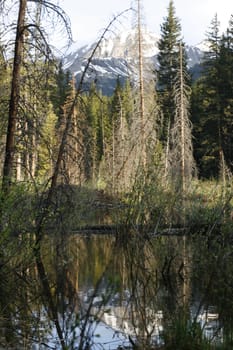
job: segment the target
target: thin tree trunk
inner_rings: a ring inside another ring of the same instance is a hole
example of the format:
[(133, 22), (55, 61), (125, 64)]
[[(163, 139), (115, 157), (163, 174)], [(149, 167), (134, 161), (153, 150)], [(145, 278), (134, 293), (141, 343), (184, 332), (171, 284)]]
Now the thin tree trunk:
[(27, 0), (20, 0), (16, 33), (16, 37), (14, 54), (13, 69), (11, 88), (11, 93), (9, 107), (8, 124), (6, 144), (5, 151), (5, 157), (3, 171), (3, 175), (2, 188), (4, 192), (8, 191), (13, 179), (14, 158), (15, 148), (15, 135), (16, 129), (18, 108), (19, 102), (20, 80), (20, 71), (22, 64), (23, 43), (24, 31), (24, 24), (27, 4)]
[(165, 153), (165, 182), (167, 186), (168, 176), (169, 162), (169, 158), (170, 142), (170, 117), (168, 121), (167, 132), (166, 148)]
[(185, 130), (184, 111), (184, 86), (183, 67), (183, 55), (181, 42), (179, 47), (180, 63), (180, 109), (181, 129), (181, 171), (182, 191), (184, 196), (184, 194), (186, 189), (185, 172)]
[[(19, 149), (16, 155), (16, 181), (21, 181), (22, 179), (22, 154)], [(18, 130), (18, 134), (19, 140), (22, 136), (22, 131), (20, 127), (19, 123), (17, 123), (16, 127)]]
[(22, 164), (21, 155), (19, 152), (17, 155), (16, 170), (16, 179), (17, 181), (21, 181), (22, 179), (21, 164)]
[(116, 162), (115, 155), (115, 124), (113, 119), (112, 132), (112, 190), (114, 195), (115, 191), (115, 160)]
[(30, 173), (33, 179), (34, 178), (35, 178), (36, 173), (37, 161), (38, 155), (37, 144), (36, 127), (36, 122), (34, 119), (33, 123), (32, 138), (32, 147), (31, 162)]
[(138, 0), (138, 49), (139, 69), (139, 95), (140, 103), (139, 107), (141, 123), (141, 131), (140, 129), (141, 135), (141, 150), (142, 164), (145, 170), (146, 160), (145, 139), (145, 116), (144, 95), (144, 91), (143, 70), (143, 60), (142, 43), (141, 22), (141, 5), (140, 0)]

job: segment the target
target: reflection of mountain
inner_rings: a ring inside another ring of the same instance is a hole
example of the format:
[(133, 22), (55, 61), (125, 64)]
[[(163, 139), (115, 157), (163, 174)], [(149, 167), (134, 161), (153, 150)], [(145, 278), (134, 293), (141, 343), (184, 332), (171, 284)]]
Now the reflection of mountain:
[[(105, 296), (106, 290), (104, 289), (99, 291), (99, 294), (92, 299), (91, 294), (97, 292), (93, 289), (86, 291), (79, 291), (78, 294), (87, 310), (90, 302), (94, 305), (91, 309), (91, 312), (86, 323), (86, 316), (79, 318), (79, 324), (70, 336), (74, 338), (74, 344), (78, 347), (80, 340), (80, 333), (85, 323), (85, 338), (88, 344), (92, 344), (91, 350), (104, 349), (114, 350), (119, 349), (130, 348), (131, 341), (135, 342), (143, 336), (142, 331), (143, 328), (139, 318), (140, 312), (135, 314), (136, 309), (132, 301), (128, 289), (124, 293), (126, 300), (119, 300), (119, 294), (112, 295), (106, 304)], [(223, 341), (223, 329), (220, 324), (219, 315), (214, 306), (207, 309), (203, 309), (196, 318), (197, 309), (192, 308), (194, 317), (199, 325), (203, 336), (209, 340), (211, 344), (221, 344)], [(163, 345), (163, 336), (162, 338), (163, 329), (164, 315), (162, 310), (155, 311), (147, 307), (142, 311), (147, 313), (147, 331), (146, 335), (150, 337), (151, 342), (158, 347)], [(51, 328), (46, 339), (48, 346), (55, 349), (59, 348), (55, 328)], [(72, 327), (75, 321), (75, 314), (73, 313), (74, 318), (72, 318), (70, 313), (66, 313), (67, 318), (66, 322), (71, 322)], [(46, 322), (46, 312), (40, 314), (40, 318), (44, 314)], [(80, 312), (80, 305), (76, 312)], [(43, 346), (39, 348), (46, 350)]]
[(204, 310), (198, 315), (197, 320), (200, 325), (202, 330), (205, 337), (210, 340), (216, 342), (220, 342), (222, 341), (223, 331), (222, 327), (220, 326), (219, 315), (215, 308), (213, 306), (206, 309)]
[[(94, 58), (87, 73), (86, 82), (86, 87), (89, 87), (91, 81), (95, 81), (99, 89), (101, 89), (103, 93), (108, 95), (112, 93), (117, 79), (118, 78), (122, 81), (129, 77), (134, 81), (137, 69), (137, 52), (138, 48), (137, 43), (137, 34), (135, 30), (131, 30), (103, 40), (101, 44), (97, 50)], [(82, 73), (92, 52), (97, 43), (93, 43), (82, 47), (81, 48), (74, 44), (68, 52), (64, 60), (64, 68), (70, 70), (76, 77), (77, 81), (79, 80)], [(151, 67), (150, 71), (152, 72), (157, 65), (158, 43), (158, 36), (144, 29), (142, 32), (143, 41), (142, 46), (145, 63), (145, 68)], [(198, 47), (186, 46), (186, 50), (188, 59), (188, 67), (194, 70), (194, 74), (199, 65), (204, 52)]]
[[(87, 308), (92, 301), (92, 314), (95, 315), (101, 314), (101, 319), (103, 332), (100, 336), (104, 337), (104, 325), (106, 325), (108, 332), (112, 332), (113, 336), (116, 332), (121, 338), (126, 340), (129, 335), (131, 339), (135, 339), (135, 341), (142, 336), (142, 323), (140, 323), (140, 312), (136, 312), (136, 308), (131, 299), (130, 291), (125, 290), (121, 296), (118, 293), (110, 297), (107, 303), (103, 296), (104, 296), (107, 290), (102, 290), (101, 293), (92, 300), (90, 292), (95, 290), (93, 288), (87, 292), (81, 293), (82, 298)], [(215, 307), (209, 307), (200, 311), (196, 318), (197, 309), (191, 306), (190, 310), (192, 310), (190, 314), (191, 320), (195, 319), (199, 325), (205, 338), (211, 341), (211, 343), (222, 343), (223, 330), (221, 326), (220, 327), (219, 315)], [(146, 313), (145, 315), (147, 320), (151, 320), (146, 325), (146, 334), (150, 334), (151, 340), (153, 344), (162, 345), (163, 341), (162, 334), (163, 330), (164, 314), (162, 310), (153, 310), (148, 307), (142, 310)]]
[[(108, 293), (104, 286), (97, 294), (93, 287), (85, 291), (79, 291), (79, 296), (82, 302), (84, 309), (88, 309), (91, 303), (93, 305), (91, 309), (91, 314), (101, 318), (100, 319), (106, 326), (111, 328), (112, 332), (123, 335), (127, 338), (130, 336), (131, 338), (136, 340), (142, 336), (142, 323), (140, 319), (140, 312), (135, 304), (135, 301), (131, 300), (132, 296), (128, 288), (120, 292), (122, 293), (108, 294)], [(153, 310), (147, 306), (144, 310), (147, 322), (149, 320), (148, 324), (144, 324), (145, 328), (144, 330), (147, 335), (150, 334), (150, 339), (157, 344), (161, 344), (161, 333), (163, 329), (162, 325), (163, 317), (163, 312), (160, 310)], [(108, 299), (106, 299), (106, 295), (108, 295)]]
[[(102, 320), (113, 329), (124, 333), (129, 336), (129, 335), (133, 338), (136, 336), (140, 335), (141, 330), (139, 325), (133, 325), (132, 321), (132, 317), (130, 317), (130, 311), (128, 316), (126, 310), (125, 306), (117, 306), (109, 308), (108, 312), (104, 312)], [(148, 325), (147, 331), (150, 332), (153, 342), (161, 343), (161, 333), (163, 329), (162, 324), (162, 320), (163, 316), (162, 311), (159, 311), (154, 313), (153, 317)]]
[[(221, 314), (223, 306), (210, 307), (211, 299), (205, 296), (208, 307), (203, 304), (203, 295), (196, 291), (195, 286), (191, 284), (191, 276), (196, 270), (191, 270), (191, 265), (200, 260), (194, 260), (190, 249), (183, 245), (183, 237), (156, 237), (137, 249), (134, 242), (115, 245), (116, 241), (112, 236), (96, 235), (87, 235), (83, 236), (73, 235), (66, 242), (63, 238), (60, 252), (54, 249), (54, 245), (49, 244), (45, 256), (50, 252), (54, 262), (54, 269), (47, 270), (59, 280), (56, 299), (59, 303), (58, 314), (68, 343), (73, 345), (67, 348), (79, 348), (80, 338), (87, 342), (86, 347), (93, 350), (102, 349), (112, 350), (130, 348), (130, 341), (140, 344), (141, 349), (146, 349), (143, 342), (153, 342), (153, 346), (159, 348), (164, 338), (160, 335), (165, 331), (170, 332), (169, 324), (173, 325), (178, 320), (178, 327), (183, 305), (186, 319), (187, 307), (190, 311), (190, 318), (186, 325), (188, 331), (197, 330), (198, 335), (208, 338), (211, 343), (223, 343), (223, 333), (227, 332), (228, 324), (224, 323), (224, 314)], [(39, 349), (54, 348), (60, 349), (54, 325), (50, 322), (46, 309), (41, 308), (35, 316), (41, 323), (44, 341), (49, 346)], [(167, 252), (171, 255), (175, 252), (177, 260), (172, 265), (172, 274), (165, 274)], [(187, 274), (183, 274), (181, 267), (183, 262), (187, 268)], [(141, 235), (135, 243), (139, 244), (141, 240)], [(56, 234), (53, 241), (58, 243)], [(169, 246), (169, 250), (165, 248), (165, 243)], [(214, 289), (214, 297), (216, 297), (216, 289)], [(172, 251), (171, 246), (177, 249)], [(187, 298), (183, 298), (185, 293)], [(200, 268), (202, 277), (203, 272)], [(188, 349), (188, 346), (182, 348)], [(186, 289), (190, 288), (190, 292)]]

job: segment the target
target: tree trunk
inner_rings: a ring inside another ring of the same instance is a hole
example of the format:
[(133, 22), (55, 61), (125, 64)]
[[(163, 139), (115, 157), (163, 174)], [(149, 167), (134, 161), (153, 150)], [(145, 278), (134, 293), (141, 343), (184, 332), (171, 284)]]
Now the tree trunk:
[(185, 162), (185, 117), (185, 113), (184, 108), (185, 110), (184, 91), (184, 86), (183, 67), (183, 54), (181, 42), (179, 46), (180, 66), (180, 110), (181, 138), (181, 174), (182, 188), (182, 192), (184, 195), (186, 188), (185, 168), (186, 165)]
[(20, 71), (22, 63), (23, 44), (25, 15), (26, 13), (27, 0), (20, 0), (16, 33), (16, 37), (14, 55), (13, 68), (11, 88), (11, 93), (9, 105), (8, 125), (5, 152), (5, 157), (3, 171), (3, 178), (2, 187), (4, 192), (7, 192), (9, 189), (13, 179), (14, 158), (15, 148), (15, 133), (16, 129), (18, 108), (19, 102), (20, 80)]
[(141, 152), (142, 164), (145, 171), (146, 162), (146, 158), (145, 139), (145, 116), (144, 95), (144, 91), (143, 70), (143, 56), (142, 43), (141, 22), (141, 5), (140, 0), (138, 0), (138, 49), (139, 69), (139, 93), (140, 105), (139, 104), (140, 111), (140, 118), (141, 126), (140, 130), (141, 134)]

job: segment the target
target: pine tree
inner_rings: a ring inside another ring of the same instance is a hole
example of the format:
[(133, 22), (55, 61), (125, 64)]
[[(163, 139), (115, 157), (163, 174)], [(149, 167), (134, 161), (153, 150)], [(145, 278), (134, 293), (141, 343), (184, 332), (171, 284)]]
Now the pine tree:
[(222, 37), (220, 43), (220, 48), (218, 62), (217, 61), (218, 66), (219, 76), (218, 80), (220, 105), (220, 112), (222, 116), (222, 126), (221, 130), (222, 152), (228, 168), (233, 169), (233, 130), (232, 126), (233, 110), (233, 17), (232, 15), (229, 23), (229, 27), (226, 32)]
[(230, 26), (225, 34), (221, 37), (219, 33), (219, 22), (216, 14), (211, 23), (209, 32), (207, 34), (207, 40), (210, 49), (205, 55), (203, 65), (203, 73), (200, 79), (196, 82), (193, 97), (193, 112), (195, 129), (196, 147), (196, 154), (200, 167), (200, 175), (207, 177), (213, 176), (218, 177), (220, 169), (227, 167), (232, 168), (232, 120), (232, 96), (233, 92), (232, 83), (232, 54)]
[(132, 173), (132, 155), (130, 150), (132, 138), (129, 131), (133, 116), (133, 107), (131, 86), (128, 80), (123, 87), (118, 79), (113, 95), (110, 99), (109, 106), (109, 117), (111, 121), (111, 136), (107, 147), (108, 151), (106, 155), (107, 160), (106, 165), (108, 164), (107, 171), (108, 176), (111, 181), (106, 180), (112, 192), (116, 192), (123, 191), (129, 188), (129, 184)]
[(72, 106), (75, 96), (76, 92), (75, 83), (75, 77), (73, 76), (69, 83), (69, 88), (66, 92), (67, 96), (64, 103), (62, 107), (63, 114), (59, 119), (59, 127), (57, 131), (58, 141), (64, 130), (66, 124), (66, 120), (69, 113), (71, 113), (71, 119), (67, 136), (66, 144), (64, 149), (62, 162), (60, 172), (60, 177), (59, 182), (78, 185), (82, 184), (85, 180), (84, 159), (85, 155), (84, 139), (83, 116), (81, 104), (81, 100), (78, 100), (76, 105), (72, 108)]
[(54, 111), (55, 113), (58, 117), (58, 125), (59, 127), (59, 122), (62, 118), (63, 112), (63, 107), (65, 103), (66, 99), (70, 92), (70, 82), (72, 78), (71, 73), (68, 71), (65, 72), (64, 70), (62, 61), (60, 61), (56, 70), (55, 75), (55, 81), (51, 81), (50, 92), (50, 97), (53, 104)]
[(103, 154), (103, 144), (102, 111), (102, 98), (97, 91), (94, 83), (92, 83), (89, 92), (85, 98), (85, 112), (86, 116), (87, 128), (84, 138), (86, 153), (85, 160), (86, 178), (96, 184), (98, 178), (100, 162), (102, 158)]
[[(158, 74), (158, 81), (159, 99), (163, 114), (164, 121), (163, 121), (161, 133), (161, 138), (164, 144), (166, 144), (170, 129), (174, 119), (175, 107), (173, 97), (173, 90), (174, 80), (176, 75), (179, 68), (179, 44), (181, 40), (181, 27), (179, 19), (176, 17), (174, 4), (173, 0), (169, 1), (168, 14), (161, 26), (161, 38), (159, 42), (159, 48), (158, 61), (159, 65)], [(185, 65), (185, 58), (184, 63)]]

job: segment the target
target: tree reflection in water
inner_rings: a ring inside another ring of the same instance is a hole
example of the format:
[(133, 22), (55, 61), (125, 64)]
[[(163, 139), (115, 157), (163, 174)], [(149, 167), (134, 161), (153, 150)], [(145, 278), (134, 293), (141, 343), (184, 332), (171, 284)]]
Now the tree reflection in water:
[[(177, 349), (196, 349), (213, 348), (216, 344), (232, 346), (232, 318), (233, 312), (232, 291), (233, 283), (231, 279), (233, 267), (231, 247), (227, 247), (215, 240), (210, 245), (205, 238), (164, 236), (144, 239), (140, 234), (136, 233), (123, 243), (114, 236), (99, 235), (85, 236), (78, 235), (46, 236), (43, 240), (41, 254), (63, 338), (67, 349), (115, 349), (119, 348), (144, 349), (173, 349), (175, 343)], [(34, 237), (26, 235), (13, 240), (3, 242), (5, 250), (1, 252), (0, 287), (0, 297), (1, 347), (5, 349), (30, 349), (61, 348), (50, 314), (49, 304), (39, 278), (32, 249)]]

